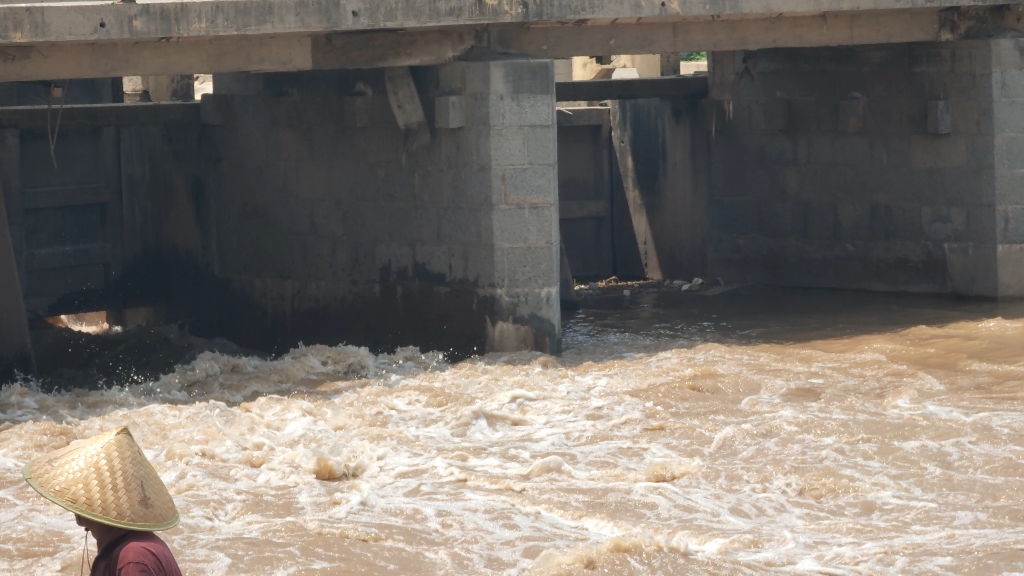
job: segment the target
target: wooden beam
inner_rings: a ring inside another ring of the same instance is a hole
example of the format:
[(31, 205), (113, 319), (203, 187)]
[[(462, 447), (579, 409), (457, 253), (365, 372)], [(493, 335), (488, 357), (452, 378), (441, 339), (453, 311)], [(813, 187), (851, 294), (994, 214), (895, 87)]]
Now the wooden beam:
[(650, 279), (662, 279), (662, 273), (653, 233), (643, 197), (641, 193), (637, 171), (632, 150), (632, 131), (628, 121), (622, 115), (622, 108), (616, 101), (611, 104), (611, 137), (635, 234), (646, 277)]
[(4, 383), (14, 369), (26, 374), (34, 372), (34, 360), (25, 306), (23, 298), (16, 257), (5, 206), (3, 185), (0, 185), (0, 383)]
[(708, 92), (708, 78), (704, 76), (678, 76), (655, 78), (595, 80), (556, 83), (556, 100), (564, 102), (620, 100), (654, 98), (704, 98)]
[(406, 146), (410, 151), (430, 143), (431, 136), (422, 104), (409, 67), (392, 67), (385, 70), (385, 83), (390, 104), (398, 125), (405, 133)]

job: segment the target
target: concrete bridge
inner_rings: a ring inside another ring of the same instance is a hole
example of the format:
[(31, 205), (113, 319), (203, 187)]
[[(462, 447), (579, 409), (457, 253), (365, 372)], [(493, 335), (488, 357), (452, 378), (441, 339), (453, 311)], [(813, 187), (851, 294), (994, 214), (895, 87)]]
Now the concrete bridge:
[(182, 2), (5, 2), (0, 5), (0, 80), (31, 80), (161, 74), (291, 71), (441, 64), (473, 50), (524, 55), (536, 58), (564, 58), (581, 55), (638, 54), (937, 41), (960, 38), (973, 27), (1001, 18), (1016, 27), (1018, 14), (1009, 2), (948, 0), (674, 0), (486, 0), (461, 2), (405, 0), (335, 2), (327, 0), (205, 0)]
[[(724, 275), (731, 280), (806, 286), (916, 291), (1006, 297), (1024, 294), (1024, 4), (945, 0), (503, 0), (451, 1), (200, 0), (187, 2), (0, 2), (0, 105), (0, 176), (8, 226), (0, 231), (0, 355), (24, 368), (31, 364), (27, 319), (68, 310), (107, 309), (125, 318), (134, 307), (156, 304), (166, 319), (187, 319), (196, 330), (274, 349), (303, 341), (350, 341), (379, 347), (412, 344), (464, 353), (526, 349), (559, 351), (560, 219), (587, 220), (604, 239), (626, 229), (638, 274), (658, 279)], [(557, 92), (611, 105), (556, 113), (556, 60), (580, 56), (678, 53), (708, 50), (712, 66), (708, 77), (561, 85)], [(118, 104), (121, 77), (214, 73), (214, 93), (195, 103)], [(570, 130), (590, 127), (612, 158), (591, 181), (566, 151)]]

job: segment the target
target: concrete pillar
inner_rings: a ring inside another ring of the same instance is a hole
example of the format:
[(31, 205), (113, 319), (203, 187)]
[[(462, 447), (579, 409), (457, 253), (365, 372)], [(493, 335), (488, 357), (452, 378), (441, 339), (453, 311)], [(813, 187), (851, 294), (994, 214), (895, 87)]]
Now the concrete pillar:
[[(959, 49), (953, 53), (953, 57), (973, 65), (977, 80), (991, 89), (991, 99), (981, 102), (977, 112), (986, 124), (990, 123), (991, 143), (984, 151), (991, 154), (992, 179), (984, 196), (988, 201), (971, 209), (968, 214), (969, 226), (973, 228), (969, 242), (949, 243), (946, 247), (951, 287), (955, 292), (970, 295), (1005, 297), (1024, 297), (1024, 56), (1024, 39), (1012, 38), (982, 41), (956, 43)], [(964, 115), (970, 113), (968, 102), (950, 102), (951, 132), (964, 123)]]
[(486, 327), (486, 351), (533, 350), (555, 353), (560, 348), (559, 251), (554, 65), (551, 61), (525, 60), (492, 61), (444, 65), (440, 71), (440, 91), (445, 94), (466, 94), (467, 141), (480, 143), (485, 153), (478, 157), (478, 166), (464, 172), (467, 177), (476, 178), (479, 170), (490, 174), (488, 179), (467, 188), (468, 193), (491, 199), (485, 208), (485, 242), (491, 261), (483, 266), (494, 275), (482, 275), (478, 289), (489, 305)]
[(215, 194), (217, 272), (234, 293), (223, 314), (229, 325), (223, 332), (247, 345), (285, 347), (296, 342), (353, 343), (380, 349), (403, 344), (454, 352), (457, 356), (488, 351), (537, 350), (556, 354), (560, 349), (559, 260), (554, 67), (552, 61), (512, 60), (488, 62), (462, 62), (411, 71), (431, 137), (411, 148), (390, 104), (383, 70), (250, 75), (245, 79), (216, 78), (216, 92), (204, 98), (207, 143), (222, 156), (206, 188)]

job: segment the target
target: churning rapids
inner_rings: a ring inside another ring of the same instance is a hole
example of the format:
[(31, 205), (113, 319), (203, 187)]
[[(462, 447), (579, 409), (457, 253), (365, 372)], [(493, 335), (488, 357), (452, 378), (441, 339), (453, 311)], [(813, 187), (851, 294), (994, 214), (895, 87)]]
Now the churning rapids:
[(535, 354), (493, 355), (449, 365), (440, 355), (407, 350), (379, 357), (357, 348), (301, 347), (274, 361), (207, 353), (154, 382), (124, 388), (45, 395), (29, 384), (7, 385), (0, 394), (0, 574), (78, 574), (82, 537), (71, 516), (38, 496), (22, 481), (21, 466), (39, 454), (127, 423), (177, 500), (182, 524), (164, 534), (187, 575), (300, 574), (993, 574), (1024, 573), (1024, 303), (967, 302), (928, 297), (746, 288), (712, 297), (662, 291), (601, 298), (567, 322), (563, 358)]

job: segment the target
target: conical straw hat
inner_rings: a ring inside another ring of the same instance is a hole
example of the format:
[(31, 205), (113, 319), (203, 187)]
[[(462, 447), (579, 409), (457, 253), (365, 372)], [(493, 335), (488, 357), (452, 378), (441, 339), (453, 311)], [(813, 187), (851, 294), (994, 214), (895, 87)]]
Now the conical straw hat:
[(145, 531), (167, 530), (178, 523), (179, 516), (173, 501), (164, 484), (135, 441), (127, 427), (122, 427), (86, 440), (79, 441), (29, 462), (22, 471), (27, 482), (44, 497), (72, 512), (100, 523), (130, 530)]

